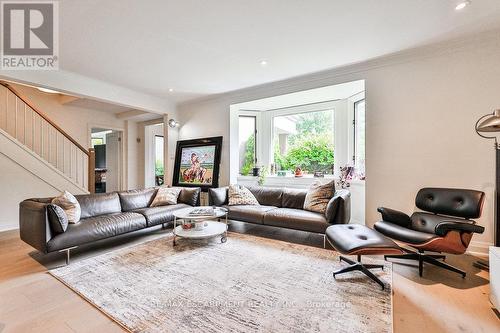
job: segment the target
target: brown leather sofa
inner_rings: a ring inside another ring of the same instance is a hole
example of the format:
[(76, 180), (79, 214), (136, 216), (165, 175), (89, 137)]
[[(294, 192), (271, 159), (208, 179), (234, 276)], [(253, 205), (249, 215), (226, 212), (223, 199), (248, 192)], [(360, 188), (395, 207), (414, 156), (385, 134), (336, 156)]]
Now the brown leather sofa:
[(30, 199), (20, 202), (20, 236), (22, 240), (43, 253), (60, 252), (65, 251), (69, 262), (69, 250), (84, 244), (116, 236), (141, 229), (171, 222), (174, 218), (173, 212), (179, 209), (199, 205), (200, 188), (182, 188), (178, 200), (178, 204), (158, 207), (149, 207), (156, 193), (157, 188), (147, 188), (149, 189), (134, 190), (101, 194), (76, 195), (76, 197), (81, 207), (81, 221), (76, 224), (69, 224), (66, 232), (58, 233), (50, 227), (50, 215), (47, 211), (47, 205), (51, 203), (52, 198)]
[(319, 233), (325, 233), (326, 228), (333, 224), (347, 224), (350, 220), (350, 192), (347, 190), (340, 190), (336, 191), (334, 196), (329, 202), (325, 214), (302, 210), (307, 190), (283, 188), (279, 188), (259, 187), (247, 187), (253, 193), (260, 205), (244, 205), (228, 206), (228, 187), (209, 189), (209, 199), (210, 205), (220, 206), (227, 209), (229, 219), (253, 223)]

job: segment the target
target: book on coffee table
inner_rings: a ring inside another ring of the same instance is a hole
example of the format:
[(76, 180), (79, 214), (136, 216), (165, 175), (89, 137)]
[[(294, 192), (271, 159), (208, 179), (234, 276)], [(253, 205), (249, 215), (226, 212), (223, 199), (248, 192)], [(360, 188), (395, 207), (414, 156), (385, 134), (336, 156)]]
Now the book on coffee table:
[(189, 214), (191, 216), (214, 216), (215, 214), (215, 213), (214, 209), (210, 207), (211, 208), (196, 208), (192, 210), (191, 211)]

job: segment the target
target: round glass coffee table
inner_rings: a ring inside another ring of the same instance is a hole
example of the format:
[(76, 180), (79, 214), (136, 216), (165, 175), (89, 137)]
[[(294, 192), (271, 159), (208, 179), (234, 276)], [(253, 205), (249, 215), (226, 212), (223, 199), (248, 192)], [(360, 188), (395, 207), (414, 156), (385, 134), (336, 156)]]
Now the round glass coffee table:
[[(176, 244), (177, 237), (193, 239), (204, 239), (219, 236), (221, 237), (221, 243), (225, 243), (227, 240), (227, 236), (228, 222), (227, 211), (223, 208), (208, 206), (201, 206), (197, 207), (180, 209), (174, 212), (174, 225), (173, 234), (174, 234), (173, 243), (174, 247)], [(201, 215), (205, 212), (201, 210), (207, 210), (210, 214)], [(197, 210), (200, 214), (200, 215), (194, 215)], [(219, 222), (222, 217), (225, 222)]]

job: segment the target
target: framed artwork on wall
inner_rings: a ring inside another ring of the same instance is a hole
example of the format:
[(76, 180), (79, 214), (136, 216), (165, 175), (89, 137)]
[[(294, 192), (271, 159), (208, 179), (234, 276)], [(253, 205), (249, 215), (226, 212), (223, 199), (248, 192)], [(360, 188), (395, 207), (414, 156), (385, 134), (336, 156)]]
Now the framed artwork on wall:
[(222, 141), (222, 136), (216, 137), (177, 141), (174, 169), (172, 186), (199, 187), (205, 189), (214, 187), (218, 187), (220, 161)]

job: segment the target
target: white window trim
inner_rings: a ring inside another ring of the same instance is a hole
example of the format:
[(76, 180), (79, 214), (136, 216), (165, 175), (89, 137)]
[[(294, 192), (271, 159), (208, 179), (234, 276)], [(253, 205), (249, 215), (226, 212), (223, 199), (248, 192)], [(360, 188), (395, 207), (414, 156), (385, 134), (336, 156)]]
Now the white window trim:
[[(364, 92), (346, 99), (330, 101), (276, 109), (266, 110), (242, 110), (232, 107), (230, 111), (230, 142), (239, 142), (239, 124), (238, 120), (240, 115), (255, 116), (257, 124), (257, 142), (256, 153), (258, 165), (267, 166), (274, 162), (273, 145), (273, 117), (328, 110), (334, 110), (334, 122), (335, 170), (334, 177), (338, 177), (340, 173), (340, 166), (348, 165), (352, 165), (352, 158), (354, 150), (354, 127), (352, 126), (354, 115), (354, 102), (364, 99)], [(236, 183), (240, 177), (245, 177), (239, 174), (239, 154), (237, 153), (238, 145), (230, 145), (230, 183)]]

